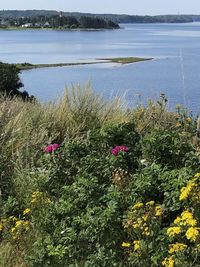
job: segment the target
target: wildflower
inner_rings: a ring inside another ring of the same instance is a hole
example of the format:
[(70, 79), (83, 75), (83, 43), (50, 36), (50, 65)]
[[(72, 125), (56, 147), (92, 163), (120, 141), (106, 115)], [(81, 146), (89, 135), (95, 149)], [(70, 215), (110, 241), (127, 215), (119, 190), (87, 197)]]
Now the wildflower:
[(148, 215), (146, 214), (144, 215), (143, 215), (142, 219), (146, 222), (148, 219)]
[(193, 214), (187, 210), (185, 212), (184, 210), (181, 214), (181, 219), (182, 223), (179, 223), (183, 225), (195, 226), (197, 223), (196, 219), (193, 218)]
[(173, 256), (171, 256), (166, 258), (162, 261), (162, 265), (166, 267), (174, 267), (175, 262)]
[(149, 227), (145, 227), (143, 233), (144, 235), (149, 236), (150, 234)]
[(27, 208), (23, 211), (23, 215), (25, 215), (29, 213), (30, 213), (31, 210), (29, 209), (31, 208)]
[(146, 203), (146, 206), (150, 205), (148, 206), (153, 206), (155, 203), (155, 201), (150, 201)]
[(123, 242), (122, 245), (122, 247), (127, 248), (129, 248), (131, 245), (131, 243), (127, 242)]
[(160, 205), (157, 205), (155, 208), (155, 216), (159, 217), (160, 216), (161, 216), (163, 211)]
[(13, 233), (16, 231), (16, 227), (12, 227), (11, 230), (12, 234)]
[(112, 150), (112, 154), (115, 156), (117, 156), (120, 151), (127, 152), (129, 151), (129, 148), (126, 146), (115, 146)]
[(32, 193), (32, 196), (31, 203), (36, 203), (40, 198), (41, 200), (41, 198), (43, 195), (43, 193), (38, 191), (36, 191)]
[(174, 244), (170, 244), (169, 247), (169, 251), (168, 249), (169, 254), (170, 254), (182, 251), (187, 248), (187, 245), (182, 243), (178, 243), (178, 242)]
[(16, 225), (15, 223), (16, 227), (21, 227), (19, 226), (23, 225), (23, 220), (16, 221)]
[(181, 127), (181, 123), (179, 122), (177, 122), (176, 125), (177, 128)]
[(0, 233), (3, 229), (3, 224), (0, 220)]
[(141, 202), (136, 202), (138, 203), (134, 204), (133, 209), (138, 209), (143, 206), (143, 203)]
[(198, 178), (200, 177), (200, 173), (196, 173), (198, 174), (194, 174), (196, 175), (193, 177)]
[(181, 188), (181, 193), (179, 197), (179, 199), (180, 201), (185, 200), (187, 199), (190, 194), (192, 190), (196, 185), (193, 181), (190, 181), (188, 182), (186, 187)]
[(136, 251), (140, 249), (140, 241), (139, 240), (135, 240), (133, 241), (134, 247), (134, 251)]
[(193, 122), (191, 121), (193, 120), (189, 117), (185, 119), (187, 120), (186, 121), (189, 123)]
[(174, 236), (179, 234), (181, 232), (181, 228), (179, 227), (169, 227), (167, 230), (167, 235), (170, 237), (174, 237)]
[(46, 153), (50, 153), (58, 149), (59, 147), (59, 145), (57, 144), (51, 144), (49, 145), (44, 148), (44, 152)]
[(196, 241), (196, 240), (199, 235), (199, 229), (195, 227), (191, 227), (187, 230), (186, 235), (187, 239), (191, 241)]

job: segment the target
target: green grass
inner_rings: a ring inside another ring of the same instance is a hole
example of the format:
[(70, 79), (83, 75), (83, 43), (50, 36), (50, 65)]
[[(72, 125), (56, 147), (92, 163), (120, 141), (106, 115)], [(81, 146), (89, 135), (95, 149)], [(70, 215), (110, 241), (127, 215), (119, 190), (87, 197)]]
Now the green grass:
[(152, 58), (146, 58), (130, 57), (121, 57), (117, 58), (114, 58), (104, 59), (110, 61), (114, 63), (128, 64), (133, 63), (139, 62), (143, 61), (152, 60)]

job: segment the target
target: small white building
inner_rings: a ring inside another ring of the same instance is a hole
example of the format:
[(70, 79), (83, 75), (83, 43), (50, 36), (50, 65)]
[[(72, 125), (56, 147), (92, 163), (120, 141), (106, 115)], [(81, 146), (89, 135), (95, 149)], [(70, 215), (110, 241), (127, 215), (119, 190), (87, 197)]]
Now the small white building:
[(23, 28), (28, 28), (33, 27), (33, 24), (31, 23), (27, 23), (20, 26)]
[(50, 27), (50, 23), (48, 22), (47, 22), (42, 26), (46, 28)]

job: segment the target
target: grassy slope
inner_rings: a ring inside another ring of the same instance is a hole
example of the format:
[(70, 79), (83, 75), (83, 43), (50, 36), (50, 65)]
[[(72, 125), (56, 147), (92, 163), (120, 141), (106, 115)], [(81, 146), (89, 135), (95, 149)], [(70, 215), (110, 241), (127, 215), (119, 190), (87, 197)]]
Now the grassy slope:
[[(83, 89), (77, 86), (66, 91), (65, 95), (56, 103), (43, 104), (39, 103), (32, 104), (23, 102), (17, 99), (8, 100), (0, 96), (0, 119), (1, 123), (0, 132), (0, 153), (5, 157), (7, 175), (13, 172), (13, 178), (11, 185), (14, 192), (16, 193), (19, 203), (27, 202), (29, 192), (35, 190), (33, 178), (28, 172), (41, 153), (41, 150), (46, 144), (57, 141), (60, 143), (67, 139), (74, 140), (83, 139), (91, 129), (98, 129), (108, 125), (114, 125), (120, 123), (134, 121), (136, 128), (139, 133), (144, 134), (156, 129), (162, 131), (169, 130), (176, 130), (177, 117), (177, 113), (172, 112), (168, 112), (166, 106), (161, 101), (156, 103), (150, 102), (147, 107), (140, 106), (133, 110), (126, 110), (119, 98), (112, 102), (107, 102), (99, 96), (94, 95), (89, 85)], [(0, 265), (3, 267), (25, 267), (27, 266), (23, 259), (23, 250), (21, 251), (11, 243), (5, 241), (0, 244)], [(184, 133), (187, 133), (185, 128)]]

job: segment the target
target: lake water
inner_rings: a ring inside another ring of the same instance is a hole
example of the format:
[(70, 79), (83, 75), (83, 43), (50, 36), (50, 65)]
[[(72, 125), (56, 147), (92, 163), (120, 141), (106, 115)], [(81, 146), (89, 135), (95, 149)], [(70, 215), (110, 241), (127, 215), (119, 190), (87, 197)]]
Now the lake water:
[(88, 62), (100, 58), (135, 56), (144, 57), (153, 57), (153, 60), (139, 63), (125, 65), (115, 64), (103, 64), (85, 65), (68, 67), (48, 68), (25, 71), (22, 72), (21, 77), (27, 91), (43, 101), (54, 100), (57, 96), (62, 95), (65, 86), (78, 83), (82, 85), (90, 81), (95, 92), (101, 93), (107, 98), (111, 98), (117, 95), (125, 95), (128, 106), (132, 106), (140, 102), (144, 102), (149, 98), (158, 98), (161, 93), (165, 93), (168, 98), (170, 108), (174, 108), (176, 104), (183, 104), (196, 113), (200, 111), (200, 23), (191, 23), (189, 24), (122, 24), (123, 29), (116, 30), (94, 31), (61, 31), (37, 30), (15, 31), (0, 31), (0, 61), (12, 63), (16, 62), (45, 63)]

